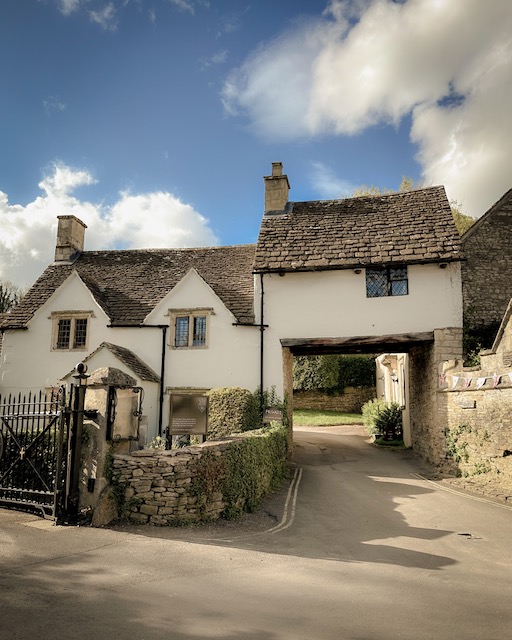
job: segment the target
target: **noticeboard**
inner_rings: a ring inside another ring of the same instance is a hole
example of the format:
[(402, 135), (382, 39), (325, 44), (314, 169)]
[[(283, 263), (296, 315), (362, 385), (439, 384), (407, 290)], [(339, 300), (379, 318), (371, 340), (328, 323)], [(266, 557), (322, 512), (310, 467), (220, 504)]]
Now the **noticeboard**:
[(278, 422), (282, 424), (283, 422), (283, 412), (281, 409), (274, 407), (270, 407), (265, 410), (263, 418), (263, 423), (269, 423), (274, 421)]
[(203, 395), (177, 394), (172, 393), (171, 398), (170, 425), (169, 430), (170, 435), (206, 435), (208, 428), (208, 397)]

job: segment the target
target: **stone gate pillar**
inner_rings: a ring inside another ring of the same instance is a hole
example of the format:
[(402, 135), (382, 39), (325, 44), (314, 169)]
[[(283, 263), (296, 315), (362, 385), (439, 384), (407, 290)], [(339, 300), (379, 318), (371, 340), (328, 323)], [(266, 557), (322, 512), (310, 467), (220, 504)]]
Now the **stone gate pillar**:
[(136, 386), (136, 380), (118, 369), (110, 367), (95, 370), (89, 377), (86, 390), (83, 428), (81, 472), (79, 488), (79, 507), (82, 512), (92, 513), (92, 525), (97, 526), (108, 523), (117, 515), (115, 501), (109, 493), (109, 484), (111, 457), (114, 453), (126, 453), (139, 448), (138, 440), (139, 412), (139, 390)]

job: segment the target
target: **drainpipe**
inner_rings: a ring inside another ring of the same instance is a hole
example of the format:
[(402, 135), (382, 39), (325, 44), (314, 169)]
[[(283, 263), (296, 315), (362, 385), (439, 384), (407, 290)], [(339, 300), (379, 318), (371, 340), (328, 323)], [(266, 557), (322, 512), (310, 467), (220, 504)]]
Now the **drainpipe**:
[(162, 330), (162, 345), (160, 381), (159, 411), (158, 424), (158, 435), (162, 436), (163, 409), (164, 395), (165, 387), (164, 383), (165, 367), (166, 341), (167, 325), (159, 325)]
[(162, 435), (163, 412), (163, 408), (165, 385), (164, 379), (165, 375), (165, 366), (166, 344), (166, 337), (168, 325), (146, 325), (118, 324), (112, 325), (107, 325), (108, 328), (156, 328), (162, 330), (162, 346), (161, 361), (160, 380), (159, 403), (158, 428), (158, 436)]
[(264, 410), (264, 332), (265, 328), (264, 321), (264, 294), (263, 273), (260, 273), (260, 408), (262, 421), (263, 420)]

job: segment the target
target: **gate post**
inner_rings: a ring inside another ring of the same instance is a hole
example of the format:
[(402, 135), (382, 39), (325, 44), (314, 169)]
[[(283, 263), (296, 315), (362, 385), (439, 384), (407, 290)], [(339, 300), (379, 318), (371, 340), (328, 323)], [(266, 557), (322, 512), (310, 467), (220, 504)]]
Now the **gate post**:
[(77, 519), (79, 511), (79, 488), (81, 465), (81, 454), (83, 423), (86, 387), (85, 382), (89, 376), (86, 374), (87, 366), (80, 362), (76, 367), (77, 374), (73, 377), (78, 380), (78, 385), (73, 385), (72, 390), (72, 397), (73, 403), (71, 429), (69, 457), (68, 477), (66, 493), (65, 511), (68, 519), (73, 522)]

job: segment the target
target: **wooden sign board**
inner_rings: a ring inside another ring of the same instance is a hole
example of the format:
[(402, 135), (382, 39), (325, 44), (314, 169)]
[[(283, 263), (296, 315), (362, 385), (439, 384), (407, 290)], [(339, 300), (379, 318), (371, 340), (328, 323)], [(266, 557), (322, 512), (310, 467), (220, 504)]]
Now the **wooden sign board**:
[(176, 394), (172, 393), (171, 398), (170, 425), (169, 430), (170, 435), (206, 435), (208, 428), (208, 397), (203, 395)]
[(274, 421), (278, 422), (282, 424), (283, 420), (283, 411), (280, 409), (274, 407), (270, 407), (265, 410), (263, 418), (263, 422), (266, 424)]

